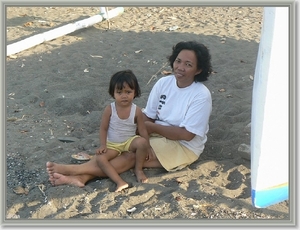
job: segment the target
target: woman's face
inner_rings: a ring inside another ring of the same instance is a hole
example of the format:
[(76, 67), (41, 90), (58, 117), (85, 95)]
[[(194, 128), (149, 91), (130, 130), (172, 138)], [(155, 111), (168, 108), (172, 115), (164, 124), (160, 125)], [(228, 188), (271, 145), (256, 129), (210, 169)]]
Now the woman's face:
[(173, 64), (173, 70), (177, 81), (177, 85), (179, 88), (183, 88), (188, 86), (192, 84), (194, 81), (194, 76), (202, 72), (201, 71), (197, 69), (197, 60), (195, 52), (191, 50), (183, 50), (179, 52), (179, 53)]

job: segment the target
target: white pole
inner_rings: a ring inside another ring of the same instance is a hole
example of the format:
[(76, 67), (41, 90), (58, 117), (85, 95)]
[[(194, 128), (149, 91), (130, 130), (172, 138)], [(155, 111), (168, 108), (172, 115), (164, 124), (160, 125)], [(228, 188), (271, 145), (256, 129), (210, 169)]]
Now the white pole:
[(7, 56), (9, 56), (17, 53), (27, 49), (33, 47), (46, 41), (49, 41), (65, 35), (80, 29), (89, 27), (105, 19), (114, 17), (118, 15), (123, 12), (124, 12), (124, 8), (122, 7), (118, 7), (108, 12), (108, 17), (106, 13), (104, 14), (105, 16), (106, 17), (102, 16), (103, 12), (101, 10), (100, 15), (96, 15), (86, 19), (81, 20), (77, 22), (68, 24), (54, 29), (43, 33), (38, 34), (17, 42), (9, 45), (7, 45)]
[(104, 18), (102, 19), (106, 19), (106, 20), (114, 17), (124, 12), (124, 8), (122, 7), (118, 7), (108, 11), (106, 11), (106, 7), (100, 7), (100, 15)]

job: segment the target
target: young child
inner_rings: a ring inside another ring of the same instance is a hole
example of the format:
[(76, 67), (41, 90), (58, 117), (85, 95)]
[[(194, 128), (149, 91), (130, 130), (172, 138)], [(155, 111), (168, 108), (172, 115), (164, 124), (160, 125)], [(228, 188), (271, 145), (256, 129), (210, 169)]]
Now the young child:
[[(116, 100), (106, 107), (103, 113), (100, 128), (100, 146), (96, 151), (97, 164), (109, 178), (117, 184), (115, 192), (118, 192), (129, 187), (129, 184), (124, 181), (110, 163), (109, 161), (125, 151), (131, 151), (136, 153), (135, 173), (138, 182), (144, 183), (148, 180), (143, 171), (143, 164), (148, 155), (150, 148), (149, 137), (145, 125), (141, 109), (133, 103), (134, 98), (139, 97), (141, 93), (137, 78), (131, 70), (126, 70), (115, 73), (111, 78), (109, 88), (109, 94)], [(140, 135), (135, 135), (137, 130)]]

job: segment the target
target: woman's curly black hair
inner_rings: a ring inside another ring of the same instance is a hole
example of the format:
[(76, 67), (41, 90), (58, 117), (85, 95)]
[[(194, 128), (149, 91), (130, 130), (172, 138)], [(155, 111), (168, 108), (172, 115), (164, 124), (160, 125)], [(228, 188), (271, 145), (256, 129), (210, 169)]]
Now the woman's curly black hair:
[(178, 43), (174, 46), (172, 47), (173, 53), (168, 57), (169, 63), (172, 69), (173, 69), (173, 64), (179, 53), (183, 50), (191, 50), (195, 52), (197, 60), (197, 70), (201, 69), (202, 70), (200, 74), (195, 75), (194, 80), (196, 82), (202, 82), (207, 80), (210, 75), (212, 71), (211, 60), (211, 56), (207, 47), (200, 43), (195, 41), (183, 41)]

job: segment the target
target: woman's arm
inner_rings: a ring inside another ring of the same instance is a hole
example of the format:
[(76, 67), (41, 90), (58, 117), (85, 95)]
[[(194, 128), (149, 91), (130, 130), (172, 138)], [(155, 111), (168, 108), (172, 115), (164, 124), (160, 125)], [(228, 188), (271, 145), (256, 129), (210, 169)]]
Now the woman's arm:
[(149, 140), (149, 135), (146, 128), (144, 120), (144, 115), (139, 107), (136, 107), (136, 112), (137, 128), (137, 132), (140, 136), (144, 137), (148, 142)]
[(169, 126), (164, 126), (147, 120), (145, 123), (147, 130), (149, 134), (154, 133), (156, 133), (167, 138), (171, 140), (184, 140), (188, 141), (192, 140), (195, 136), (195, 134), (188, 131), (183, 127)]
[(147, 121), (154, 122), (155, 120), (148, 117), (143, 113), (143, 119), (145, 123)]

